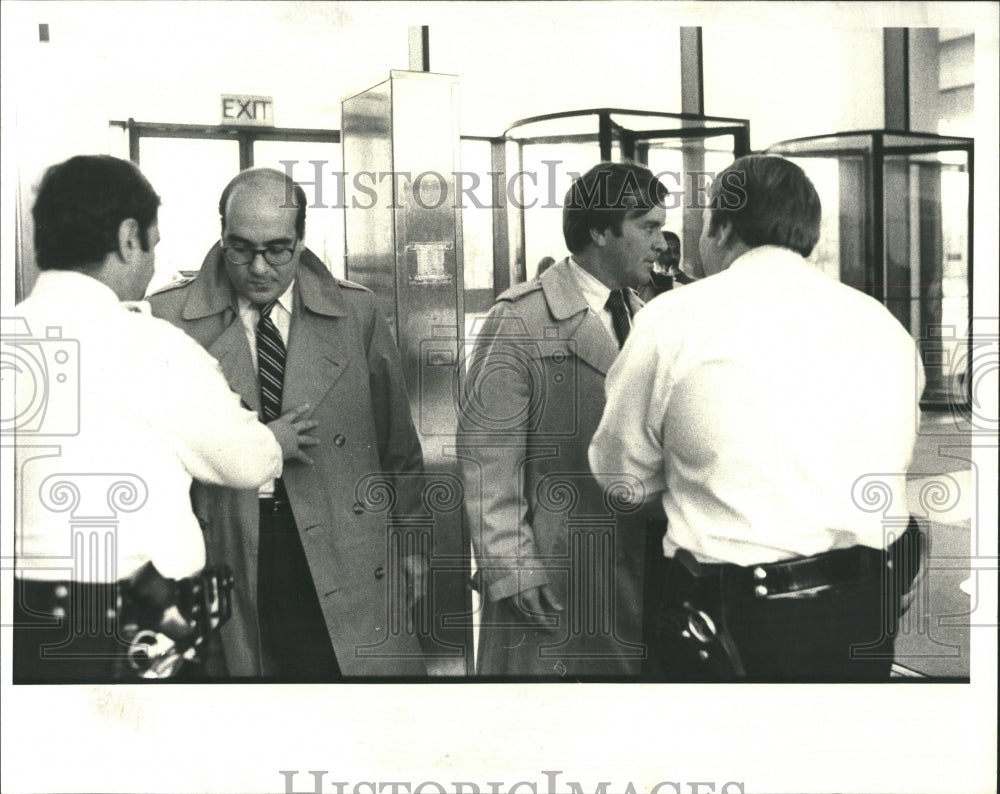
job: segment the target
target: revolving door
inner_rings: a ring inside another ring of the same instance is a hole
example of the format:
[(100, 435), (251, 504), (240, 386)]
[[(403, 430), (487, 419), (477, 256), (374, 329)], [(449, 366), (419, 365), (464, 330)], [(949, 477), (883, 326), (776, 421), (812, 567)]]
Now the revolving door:
[(666, 227), (678, 233), (682, 241), (682, 258), (689, 261), (697, 257), (701, 222), (702, 193), (712, 175), (731, 163), (734, 158), (749, 152), (749, 121), (734, 118), (607, 108), (555, 113), (518, 120), (505, 131), (504, 136), (508, 212), (507, 216), (509, 269), (497, 268), (496, 294), (509, 286), (536, 275), (538, 263), (544, 257), (561, 258), (565, 248), (561, 232), (561, 202), (573, 179), (600, 161), (632, 160), (645, 164), (660, 177), (670, 192)]
[(920, 133), (877, 130), (834, 134), (784, 141), (769, 148), (767, 153), (780, 154), (798, 163), (814, 182), (824, 207), (820, 242), (810, 258), (831, 276), (880, 300), (919, 342), (927, 379), (923, 407), (969, 407), (972, 302), (972, 203), (974, 140)]

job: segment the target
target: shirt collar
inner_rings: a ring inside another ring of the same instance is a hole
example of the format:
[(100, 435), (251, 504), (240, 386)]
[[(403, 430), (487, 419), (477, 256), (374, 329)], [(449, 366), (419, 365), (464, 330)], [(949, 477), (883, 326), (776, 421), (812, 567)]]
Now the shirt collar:
[(604, 307), (611, 293), (611, 289), (581, 266), (571, 255), (569, 261), (571, 269), (575, 276), (579, 287), (588, 303), (592, 307), (596, 306), (600, 308)]
[(779, 264), (810, 264), (799, 253), (784, 247), (772, 245), (763, 245), (752, 248), (733, 261), (727, 270), (736, 267), (743, 267), (764, 261), (770, 265)]
[(110, 287), (93, 277), (78, 271), (53, 269), (40, 272), (32, 290), (32, 294), (52, 299), (62, 299), (75, 305), (86, 306), (89, 312), (99, 307), (121, 306), (118, 296)]

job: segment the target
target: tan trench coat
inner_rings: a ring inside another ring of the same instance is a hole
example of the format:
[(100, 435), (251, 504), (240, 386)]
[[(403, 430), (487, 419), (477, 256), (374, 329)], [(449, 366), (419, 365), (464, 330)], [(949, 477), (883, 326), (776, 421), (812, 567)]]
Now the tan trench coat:
[[(483, 605), (479, 646), (479, 674), (571, 678), (575, 676), (628, 676), (637, 675), (644, 652), (641, 642), (644, 548), (647, 518), (618, 502), (615, 487), (605, 492), (591, 475), (587, 458), (588, 447), (603, 412), (605, 374), (618, 353), (618, 345), (596, 314), (590, 312), (565, 259), (535, 280), (513, 287), (500, 297), (478, 332), (463, 394), (458, 448), (465, 483), (467, 516), (474, 546)], [(565, 609), (552, 633), (528, 627), (505, 599), (528, 588), (546, 582)], [(631, 488), (638, 484), (623, 476), (616, 488)], [(633, 310), (642, 304), (633, 294)]]
[[(315, 465), (286, 460), (283, 478), (341, 672), (348, 676), (418, 676), (427, 673), (416, 636), (401, 629), (400, 567), (387, 531), (389, 504), (377, 500), (392, 492), (397, 513), (419, 512), (422, 457), (401, 372), (398, 352), (370, 290), (332, 277), (318, 257), (305, 249), (296, 276), (283, 401), (286, 409), (309, 403), (313, 409), (303, 417), (320, 423), (312, 433), (321, 443), (309, 451)], [(256, 605), (259, 516), (256, 491), (240, 491), (195, 483), (192, 494), (195, 511), (204, 528), (209, 561), (232, 565), (236, 578), (233, 618), (221, 632), (229, 675), (260, 676), (272, 670), (260, 644)], [(259, 411), (258, 384), (249, 346), (236, 309), (237, 303), (223, 267), (218, 244), (209, 253), (197, 278), (168, 287), (149, 298), (154, 314), (185, 330), (217, 359), (229, 383), (248, 406)]]

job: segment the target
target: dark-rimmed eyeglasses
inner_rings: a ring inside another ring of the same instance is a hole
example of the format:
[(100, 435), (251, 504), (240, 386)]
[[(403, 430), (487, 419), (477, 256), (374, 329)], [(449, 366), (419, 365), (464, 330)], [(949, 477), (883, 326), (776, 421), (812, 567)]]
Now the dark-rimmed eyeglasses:
[(292, 261), (298, 241), (289, 246), (285, 244), (268, 246), (261, 248), (257, 248), (236, 244), (226, 245), (222, 247), (226, 259), (234, 265), (245, 266), (251, 264), (259, 253), (269, 265), (277, 267), (286, 265)]

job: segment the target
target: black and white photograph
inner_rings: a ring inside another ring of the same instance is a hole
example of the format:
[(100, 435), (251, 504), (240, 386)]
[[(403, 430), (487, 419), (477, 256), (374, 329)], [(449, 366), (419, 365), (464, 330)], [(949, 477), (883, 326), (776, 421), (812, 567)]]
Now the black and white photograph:
[(667, 0), (400, 2), (302, 0), (4, 0), (1, 11), (0, 215), (1, 783), (3, 792), (274, 792), (278, 794), (827, 794), (975, 794), (996, 791), (998, 379), (1000, 368), (998, 244), (1000, 5), (990, 2), (702, 2)]

